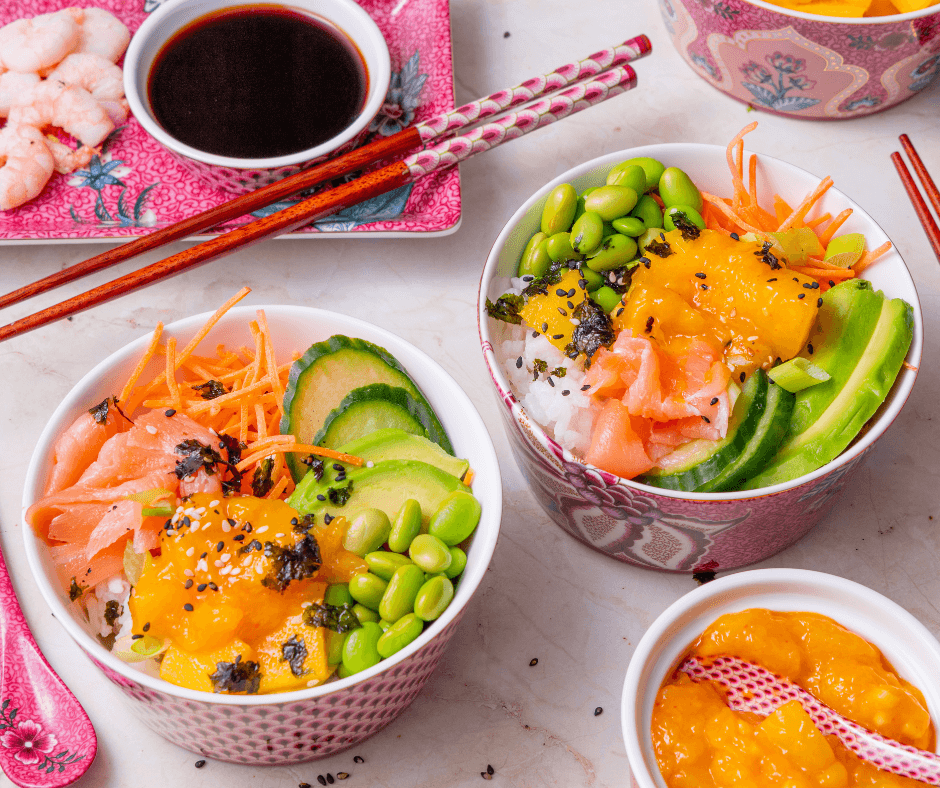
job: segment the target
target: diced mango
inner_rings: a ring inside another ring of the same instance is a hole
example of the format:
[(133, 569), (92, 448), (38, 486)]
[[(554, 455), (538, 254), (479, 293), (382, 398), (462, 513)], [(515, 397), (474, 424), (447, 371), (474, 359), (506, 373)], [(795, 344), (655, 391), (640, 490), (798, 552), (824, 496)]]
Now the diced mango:
[(214, 692), (215, 688), (210, 676), (217, 671), (219, 663), (233, 663), (240, 655), (242, 663), (255, 660), (253, 649), (244, 642), (234, 639), (218, 650), (206, 652), (186, 652), (172, 645), (168, 648), (163, 657), (160, 668), (160, 678), (176, 685), (207, 692)]
[(806, 771), (823, 771), (836, 762), (835, 756), (827, 741), (798, 701), (794, 700), (785, 704), (770, 715), (760, 724), (759, 729), (762, 736), (775, 745), (793, 762)]
[(531, 296), (519, 312), (527, 325), (546, 336), (553, 345), (562, 351), (571, 341), (575, 326), (571, 320), (578, 305), (588, 297), (586, 290), (580, 286), (581, 274), (575, 269), (564, 271), (558, 283), (548, 286), (547, 294)]

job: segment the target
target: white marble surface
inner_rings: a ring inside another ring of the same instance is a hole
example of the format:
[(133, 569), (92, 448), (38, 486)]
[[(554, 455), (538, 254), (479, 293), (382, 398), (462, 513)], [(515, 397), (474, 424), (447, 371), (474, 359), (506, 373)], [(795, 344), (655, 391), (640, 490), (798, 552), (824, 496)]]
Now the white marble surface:
[[(472, 99), (644, 31), (654, 42), (654, 55), (637, 64), (637, 90), (462, 165), (464, 220), (457, 234), (440, 239), (272, 241), (0, 345), (0, 523), (4, 553), (31, 627), (48, 658), (89, 711), (99, 735), (99, 753), (82, 786), (291, 786), (344, 770), (352, 775), (345, 786), (472, 786), (490, 763), (494, 768), (493, 786), (616, 786), (626, 784), (627, 765), (618, 718), (624, 672), (638, 638), (661, 610), (694, 587), (693, 579), (624, 567), (576, 543), (548, 521), (532, 498), (509, 451), (478, 345), (475, 304), (482, 262), (504, 221), (537, 187), (576, 163), (621, 148), (656, 142), (691, 141), (724, 144), (748, 121), (761, 121), (747, 145), (823, 175), (828, 173), (886, 229), (912, 271), (926, 315), (927, 348), (913, 397), (828, 518), (797, 545), (763, 564), (829, 571), (861, 582), (896, 600), (940, 636), (940, 504), (937, 499), (940, 451), (933, 411), (939, 380), (936, 337), (940, 270), (888, 158), (901, 132), (909, 133), (932, 171), (940, 176), (940, 83), (886, 113), (837, 124), (792, 120), (749, 111), (696, 78), (673, 50), (652, 0), (598, 0), (577, 4), (555, 0), (452, 0), (457, 100)], [(292, 303), (322, 306), (370, 320), (411, 340), (443, 365), (468, 392), (490, 429), (502, 462), (505, 509), (501, 537), (489, 572), (440, 666), (423, 693), (399, 720), (348, 754), (291, 768), (252, 768), (211, 761), (197, 771), (193, 754), (166, 743), (139, 722), (50, 615), (29, 573), (22, 549), (20, 499), (27, 462), (44, 423), (63, 394), (96, 362), (156, 324), (214, 308), (245, 283), (253, 288), (249, 303)], [(0, 293), (104, 250), (102, 245), (0, 247)], [(2, 313), (3, 324), (135, 267), (126, 265)]]

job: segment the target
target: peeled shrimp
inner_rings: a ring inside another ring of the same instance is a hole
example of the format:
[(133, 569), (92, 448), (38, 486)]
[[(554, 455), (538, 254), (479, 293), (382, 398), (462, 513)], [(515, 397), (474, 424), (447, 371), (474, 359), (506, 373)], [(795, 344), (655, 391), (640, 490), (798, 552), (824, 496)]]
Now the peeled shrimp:
[(0, 76), (0, 117), (7, 117), (11, 107), (15, 103), (30, 91), (41, 80), (37, 73), (23, 73), (12, 71), (5, 71)]
[(53, 157), (55, 171), (61, 174), (68, 174), (82, 167), (86, 167), (96, 153), (96, 149), (85, 145), (75, 150), (54, 137), (47, 136), (45, 142)]
[(53, 67), (77, 46), (80, 33), (79, 26), (68, 11), (59, 11), (30, 18), (17, 20), (0, 29), (0, 61), (6, 69), (19, 72), (42, 72)]
[(113, 129), (114, 125), (106, 112), (86, 89), (75, 85), (66, 85), (58, 81), (44, 80), (31, 89), (23, 98), (21, 103), (14, 104), (9, 113), (9, 123), (28, 125), (40, 129), (48, 126), (59, 127), (88, 146), (98, 146)]
[(126, 25), (110, 12), (100, 8), (72, 8), (65, 9), (80, 27), (80, 35), (78, 45), (71, 51), (79, 53), (95, 53), (107, 59), (112, 63), (116, 63), (128, 46), (130, 39), (130, 32)]
[(54, 159), (41, 132), (33, 127), (7, 124), (0, 132), (0, 210), (10, 210), (36, 197), (42, 190), (51, 177), (54, 167)]
[(115, 125), (122, 123), (127, 119), (129, 107), (124, 97), (122, 70), (101, 55), (90, 53), (71, 53), (48, 75), (47, 79), (80, 86), (89, 91), (105, 110)]

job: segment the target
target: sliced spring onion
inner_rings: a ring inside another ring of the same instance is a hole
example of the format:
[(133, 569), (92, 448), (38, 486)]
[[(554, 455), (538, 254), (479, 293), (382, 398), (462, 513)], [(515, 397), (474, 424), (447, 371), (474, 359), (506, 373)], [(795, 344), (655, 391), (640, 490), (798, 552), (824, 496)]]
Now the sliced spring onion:
[(828, 263), (845, 268), (849, 268), (859, 260), (865, 251), (865, 235), (858, 233), (850, 233), (833, 238), (827, 246), (824, 259)]
[(830, 375), (824, 370), (804, 358), (796, 357), (771, 369), (768, 374), (772, 381), (787, 391), (793, 393), (817, 384), (822, 383), (830, 379)]
[(129, 650), (115, 651), (114, 655), (126, 662), (130, 663), (141, 662), (155, 657), (167, 649), (170, 643), (170, 640), (162, 641), (157, 638), (147, 635), (134, 641)]

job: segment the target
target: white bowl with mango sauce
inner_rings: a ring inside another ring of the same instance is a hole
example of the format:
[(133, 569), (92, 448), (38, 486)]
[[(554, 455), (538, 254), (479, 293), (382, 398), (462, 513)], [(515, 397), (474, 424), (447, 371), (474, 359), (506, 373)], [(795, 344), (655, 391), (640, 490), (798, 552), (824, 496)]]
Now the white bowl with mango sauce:
[(621, 707), (622, 730), (634, 786), (641, 788), (666, 788), (655, 757), (651, 725), (657, 693), (688, 649), (709, 626), (722, 615), (757, 608), (779, 611), (815, 613), (829, 617), (877, 648), (900, 677), (923, 692), (936, 735), (940, 712), (940, 643), (916, 618), (890, 599), (858, 583), (826, 573), (793, 569), (761, 569), (728, 575), (699, 587), (678, 600), (656, 619), (641, 639), (631, 659), (624, 684)]

